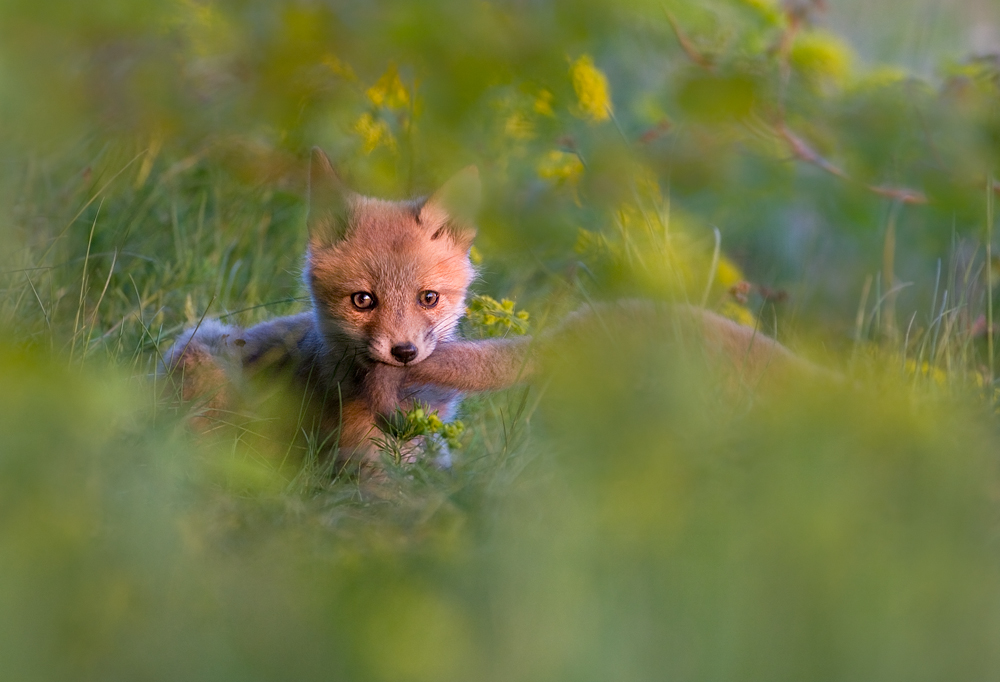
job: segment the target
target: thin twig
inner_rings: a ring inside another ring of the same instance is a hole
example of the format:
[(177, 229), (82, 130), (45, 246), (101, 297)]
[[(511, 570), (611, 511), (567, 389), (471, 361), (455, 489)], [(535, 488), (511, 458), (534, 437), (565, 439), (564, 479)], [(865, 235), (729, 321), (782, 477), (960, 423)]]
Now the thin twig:
[(690, 39), (681, 29), (672, 13), (665, 6), (663, 9), (680, 46), (687, 56), (697, 65), (707, 69), (714, 69), (714, 63), (712, 59), (698, 50)]

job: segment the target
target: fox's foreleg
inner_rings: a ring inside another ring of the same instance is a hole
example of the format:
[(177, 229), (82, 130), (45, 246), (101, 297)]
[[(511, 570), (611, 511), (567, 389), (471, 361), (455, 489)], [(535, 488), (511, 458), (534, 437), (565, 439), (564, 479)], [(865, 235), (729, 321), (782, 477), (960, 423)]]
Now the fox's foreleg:
[(532, 354), (532, 340), (529, 336), (511, 339), (459, 340), (440, 343), (431, 355), (417, 364), (406, 366), (394, 366), (378, 363), (369, 368), (362, 379), (363, 391), (367, 405), (375, 417), (391, 424), (398, 411), (410, 408), (415, 396), (420, 394), (419, 387), (430, 385), (463, 393), (497, 391), (531, 379), (535, 366)]
[(795, 355), (778, 342), (753, 328), (738, 324), (713, 312), (693, 306), (662, 304), (645, 301), (625, 300), (613, 303), (589, 306), (572, 313), (553, 328), (536, 337), (522, 336), (508, 339), (460, 340), (441, 343), (429, 357), (417, 364), (406, 368), (405, 386), (409, 384), (433, 384), (466, 392), (496, 391), (533, 379), (538, 372), (539, 357), (544, 349), (547, 361), (559, 361), (558, 348), (595, 335), (605, 336), (611, 344), (619, 332), (632, 330), (641, 330), (662, 335), (665, 341), (676, 340), (678, 330), (686, 336), (722, 369), (735, 378), (756, 385), (764, 375), (777, 378), (788, 374), (814, 377), (835, 376)]
[(501, 390), (531, 379), (536, 369), (536, 362), (532, 354), (534, 341), (532, 337), (523, 336), (509, 339), (459, 340), (440, 343), (431, 355), (418, 364), (406, 367), (404, 385), (415, 384), (432, 384), (465, 392), (480, 392)]
[(403, 388), (406, 378), (407, 368), (400, 366), (394, 366), (376, 362), (365, 374), (362, 380), (362, 393), (369, 409), (375, 417), (390, 418), (402, 406), (403, 394)]

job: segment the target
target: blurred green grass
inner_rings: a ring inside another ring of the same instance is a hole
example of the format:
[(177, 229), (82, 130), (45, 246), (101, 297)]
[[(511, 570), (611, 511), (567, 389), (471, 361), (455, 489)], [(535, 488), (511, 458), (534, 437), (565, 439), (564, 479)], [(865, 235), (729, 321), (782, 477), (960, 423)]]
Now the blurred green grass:
[[(437, 680), (462, 679), (989, 679), (999, 671), (995, 356), (988, 342), (997, 265), (990, 248), (1000, 123), (997, 56), (968, 51), (970, 31), (992, 20), (989, 6), (970, 2), (936, 23), (933, 3), (788, 4), (760, 1), (408, 3), (8, 2), (0, 6), (0, 489), (0, 667), (9, 679), (261, 679)], [(804, 380), (732, 397), (693, 352), (648, 331), (607, 329), (564, 349), (545, 383), (465, 400), (463, 442), (454, 471), (392, 468), (384, 485), (330, 479), (308, 460), (281, 461), (287, 447), (239, 428), (197, 440), (161, 396), (152, 370), (171, 337), (206, 314), (246, 324), (302, 309), (304, 154), (313, 143), (327, 148), (355, 188), (396, 198), (426, 191), (466, 163), (480, 165), (487, 195), (477, 250), (482, 259), (476, 293), (514, 301), (535, 331), (586, 301), (632, 297), (694, 301), (755, 325), (849, 377), (844, 387)]]

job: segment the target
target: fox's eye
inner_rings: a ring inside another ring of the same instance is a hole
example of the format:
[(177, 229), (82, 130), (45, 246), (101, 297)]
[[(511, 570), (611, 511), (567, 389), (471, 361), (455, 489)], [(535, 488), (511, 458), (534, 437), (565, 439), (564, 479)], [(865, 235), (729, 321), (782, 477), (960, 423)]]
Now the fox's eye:
[(437, 304), (439, 297), (437, 292), (429, 290), (424, 290), (418, 294), (418, 301), (420, 305), (426, 308), (432, 308)]
[(359, 310), (365, 310), (374, 308), (377, 302), (373, 294), (366, 292), (357, 292), (351, 295), (352, 304)]

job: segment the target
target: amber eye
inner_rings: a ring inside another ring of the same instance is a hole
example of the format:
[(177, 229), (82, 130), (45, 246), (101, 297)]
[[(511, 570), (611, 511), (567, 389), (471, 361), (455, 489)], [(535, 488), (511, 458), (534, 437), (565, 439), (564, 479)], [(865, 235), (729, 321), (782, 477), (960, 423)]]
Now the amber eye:
[(424, 290), (418, 294), (418, 301), (420, 305), (426, 308), (433, 308), (438, 302), (439, 296), (437, 292), (429, 290)]
[(359, 310), (367, 310), (375, 307), (377, 302), (373, 294), (366, 292), (357, 292), (351, 295), (352, 304)]

